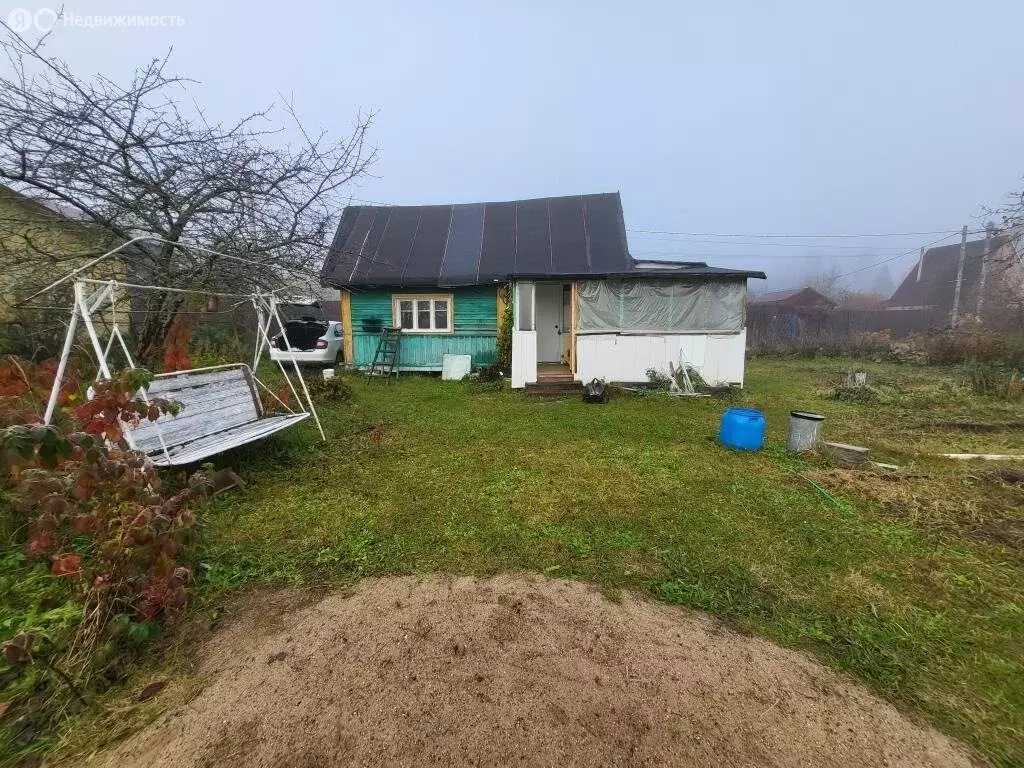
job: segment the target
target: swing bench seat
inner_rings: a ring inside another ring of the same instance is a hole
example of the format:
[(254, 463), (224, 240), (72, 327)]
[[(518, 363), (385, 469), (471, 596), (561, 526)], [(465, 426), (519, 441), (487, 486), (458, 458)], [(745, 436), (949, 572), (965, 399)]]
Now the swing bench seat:
[(135, 427), (127, 426), (125, 433), (130, 447), (146, 453), (157, 466), (179, 466), (201, 461), (229, 449), (250, 443), (285, 429), (306, 419), (311, 414), (286, 412), (265, 414), (251, 369), (244, 364), (156, 375), (146, 391), (148, 399), (160, 398), (180, 404), (182, 408), (178, 415), (164, 414), (154, 422), (142, 421)]

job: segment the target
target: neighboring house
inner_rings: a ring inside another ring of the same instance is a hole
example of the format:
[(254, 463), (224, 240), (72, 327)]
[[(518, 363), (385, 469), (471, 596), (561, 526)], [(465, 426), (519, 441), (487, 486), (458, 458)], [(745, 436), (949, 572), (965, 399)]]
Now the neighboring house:
[(95, 228), (66, 211), (21, 193), (7, 186), (0, 185), (0, 323), (11, 323), (14, 319), (16, 302), (53, 279), (83, 263), (88, 258), (104, 252), (104, 244), (108, 242)]
[(886, 294), (880, 294), (872, 292), (861, 292), (852, 292), (843, 296), (840, 306), (843, 309), (862, 311), (871, 311), (884, 310), (887, 302)]
[(382, 326), (402, 327), (400, 370), (439, 371), (445, 354), (469, 354), (475, 366), (495, 363), (506, 285), (512, 301), (512, 385), (520, 388), (550, 374), (572, 376), (578, 380), (644, 381), (649, 367), (667, 372), (669, 362), (693, 365), (710, 383), (742, 383), (744, 369), (746, 280), (764, 273), (716, 268), (693, 262), (638, 262), (630, 257), (619, 194), (612, 193), (503, 202), (428, 206), (349, 206), (345, 210), (321, 275), (323, 284), (339, 289), (347, 359), (360, 368), (371, 365)]
[[(1019, 321), (1021, 267), (1014, 234), (989, 227), (984, 238), (966, 242), (962, 270), (960, 266), (961, 247), (959, 243), (922, 250), (918, 262), (886, 303), (886, 310), (892, 312), (927, 314), (933, 318), (935, 325), (946, 326), (959, 322), (972, 315), (992, 327), (1006, 327)], [(960, 275), (959, 296), (957, 290), (958, 271)]]
[(793, 340), (809, 336), (819, 336), (827, 326), (829, 313), (837, 307), (836, 303), (812, 287), (808, 286), (803, 288), (772, 292), (750, 297), (748, 306), (751, 337), (759, 343)]

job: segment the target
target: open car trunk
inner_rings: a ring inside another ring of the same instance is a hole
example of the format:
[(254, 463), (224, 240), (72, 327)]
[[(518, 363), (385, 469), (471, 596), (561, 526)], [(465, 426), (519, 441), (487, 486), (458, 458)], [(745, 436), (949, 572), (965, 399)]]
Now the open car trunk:
[(329, 326), (319, 305), (320, 304), (283, 304), (280, 309), (284, 323), (283, 333), (278, 335), (274, 340), (275, 346), (283, 352), (287, 349), (285, 338), (293, 350), (300, 351), (315, 350), (317, 341), (327, 333)]
[(287, 349), (285, 337), (293, 350), (302, 351), (315, 350), (317, 341), (327, 332), (328, 326), (327, 322), (295, 320), (285, 322), (284, 334), (278, 336), (275, 342), (278, 349), (283, 351)]

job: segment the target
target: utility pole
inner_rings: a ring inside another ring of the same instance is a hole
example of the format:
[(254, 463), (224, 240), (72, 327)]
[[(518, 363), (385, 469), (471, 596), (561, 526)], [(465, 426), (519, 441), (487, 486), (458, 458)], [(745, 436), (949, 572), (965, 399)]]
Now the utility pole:
[(956, 279), (954, 287), (954, 291), (953, 304), (951, 316), (951, 326), (955, 329), (958, 322), (958, 317), (963, 271), (966, 254), (966, 249), (968, 228), (965, 224), (962, 229), (962, 236), (958, 262)]
[(976, 314), (980, 322), (982, 312), (990, 252), (993, 242), (994, 228), (986, 224), (986, 232), (984, 246), (980, 268)]

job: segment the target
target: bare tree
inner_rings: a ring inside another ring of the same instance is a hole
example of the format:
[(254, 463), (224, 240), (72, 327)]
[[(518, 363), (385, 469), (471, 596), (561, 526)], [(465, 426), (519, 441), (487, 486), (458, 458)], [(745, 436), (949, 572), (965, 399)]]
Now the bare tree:
[(808, 273), (805, 278), (805, 285), (811, 287), (837, 304), (841, 304), (846, 295), (850, 292), (844, 282), (842, 273), (837, 264), (825, 269)]
[(1020, 228), (1024, 223), (1024, 191), (1013, 191), (1006, 194), (1004, 204), (997, 208), (983, 208), (984, 215), (991, 219), (985, 223), (986, 228), (997, 226), (997, 220), (1001, 229)]
[(1015, 191), (1007, 195), (1005, 205), (995, 209), (985, 208), (983, 213), (991, 219), (985, 222), (986, 242), (990, 245), (986, 248), (987, 276), (983, 310), (980, 314), (988, 323), (1018, 332), (1024, 330), (1024, 191)]
[[(374, 115), (359, 113), (345, 138), (333, 141), (324, 133), (309, 133), (302, 125), (291, 102), (252, 113), (230, 124), (210, 121), (202, 108), (188, 101), (189, 80), (166, 73), (169, 55), (143, 65), (124, 85), (104, 76), (84, 78), (74, 74), (65, 62), (44, 53), (45, 38), (29, 42), (0, 21), (6, 35), (0, 44), (9, 66), (0, 79), (0, 180), (103, 232), (97, 249), (146, 233), (165, 242), (132, 249), (126, 260), (131, 278), (158, 285), (248, 292), (315, 277), (350, 183), (367, 173), (377, 154), (366, 138)], [(146, 294), (144, 319), (134, 330), (140, 358), (152, 361), (185, 301), (181, 294), (161, 292)], [(31, 247), (6, 258), (59, 259), (50, 239), (29, 239)], [(238, 258), (231, 259), (185, 249), (181, 245), (203, 246)], [(284, 124), (274, 124), (279, 113)]]

